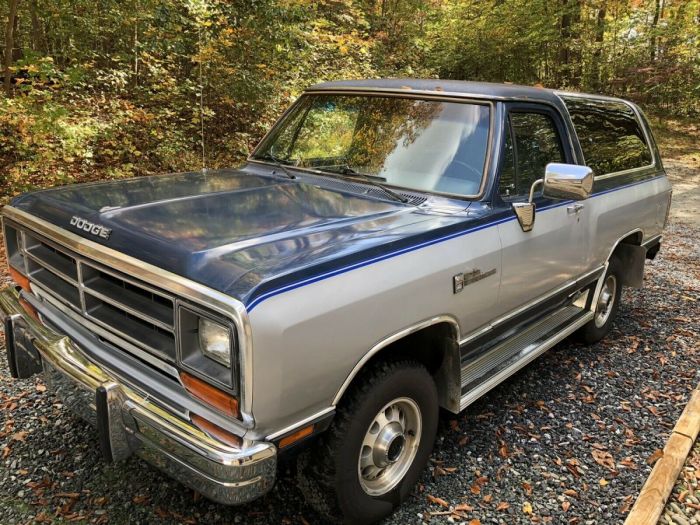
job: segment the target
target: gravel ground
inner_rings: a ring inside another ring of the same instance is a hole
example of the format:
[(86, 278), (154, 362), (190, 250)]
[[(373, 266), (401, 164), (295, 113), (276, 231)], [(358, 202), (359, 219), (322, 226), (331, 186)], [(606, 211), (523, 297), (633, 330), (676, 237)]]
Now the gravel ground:
[[(460, 417), (444, 415), (430, 466), (413, 495), (386, 523), (582, 523), (621, 523), (649, 473), (657, 451), (662, 448), (691, 391), (698, 384), (700, 292), (699, 229), (693, 226), (670, 226), (658, 259), (648, 264), (644, 289), (625, 291), (618, 321), (606, 340), (589, 348), (566, 340), (466, 410)], [(96, 438), (90, 427), (65, 411), (57, 399), (47, 393), (40, 379), (12, 381), (5, 364), (4, 348), (0, 348), (0, 520), (2, 524), (71, 522), (132, 524), (197, 523), (303, 524), (320, 522), (318, 516), (304, 503), (294, 481), (293, 466), (284, 466), (274, 490), (267, 496), (242, 508), (229, 508), (212, 504), (134, 457), (118, 467), (101, 462)]]

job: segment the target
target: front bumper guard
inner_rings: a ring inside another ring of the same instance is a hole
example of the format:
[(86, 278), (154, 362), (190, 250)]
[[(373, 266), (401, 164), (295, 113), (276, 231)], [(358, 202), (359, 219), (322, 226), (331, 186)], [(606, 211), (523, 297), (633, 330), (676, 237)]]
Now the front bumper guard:
[(43, 370), (48, 384), (69, 408), (96, 427), (102, 453), (107, 459), (116, 461), (124, 459), (134, 453), (209, 499), (225, 504), (240, 504), (253, 500), (267, 492), (274, 483), (276, 472), (276, 448), (272, 443), (243, 441), (244, 446), (236, 448), (216, 440), (186, 420), (153, 401), (150, 396), (124, 380), (89, 357), (70, 337), (59, 334), (39, 320), (34, 307), (23, 292), (12, 286), (0, 291), (0, 316), (5, 324), (8, 359), (13, 377), (25, 377)]

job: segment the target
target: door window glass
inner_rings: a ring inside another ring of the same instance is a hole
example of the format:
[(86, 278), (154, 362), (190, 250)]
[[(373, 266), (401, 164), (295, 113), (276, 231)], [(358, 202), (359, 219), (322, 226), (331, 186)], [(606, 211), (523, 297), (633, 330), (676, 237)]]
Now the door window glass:
[(499, 181), (499, 193), (504, 199), (528, 195), (531, 186), (536, 180), (544, 177), (546, 165), (552, 162), (565, 162), (565, 157), (558, 131), (551, 117), (547, 114), (530, 112), (512, 112), (509, 117), (509, 124), (510, 133), (507, 134), (504, 148), (504, 160)]

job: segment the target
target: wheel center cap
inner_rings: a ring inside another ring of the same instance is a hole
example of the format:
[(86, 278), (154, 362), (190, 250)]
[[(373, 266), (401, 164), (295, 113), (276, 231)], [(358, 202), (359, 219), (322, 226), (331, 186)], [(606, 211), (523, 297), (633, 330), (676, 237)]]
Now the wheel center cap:
[(405, 443), (405, 438), (403, 433), (403, 429), (400, 423), (394, 421), (389, 423), (381, 429), (378, 435), (373, 448), (373, 461), (375, 465), (381, 468), (396, 462), (399, 458), (404, 449)]

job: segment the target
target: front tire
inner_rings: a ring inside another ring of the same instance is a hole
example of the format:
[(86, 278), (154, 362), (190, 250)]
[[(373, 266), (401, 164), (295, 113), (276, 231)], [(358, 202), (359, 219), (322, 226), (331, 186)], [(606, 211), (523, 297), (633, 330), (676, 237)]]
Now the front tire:
[(388, 515), (406, 499), (427, 463), (436, 435), (438, 419), (437, 389), (432, 377), (424, 367), (413, 361), (380, 362), (358, 379), (339, 405), (334, 421), (317, 446), (302, 453), (298, 460), (298, 473), (299, 485), (307, 501), (328, 520), (338, 523), (373, 523)]
[(593, 319), (581, 328), (579, 333), (580, 337), (585, 343), (590, 344), (596, 343), (605, 337), (610, 330), (618, 312), (621, 296), (622, 285), (621, 280), (621, 265), (620, 260), (613, 256), (610, 260), (597, 301)]

